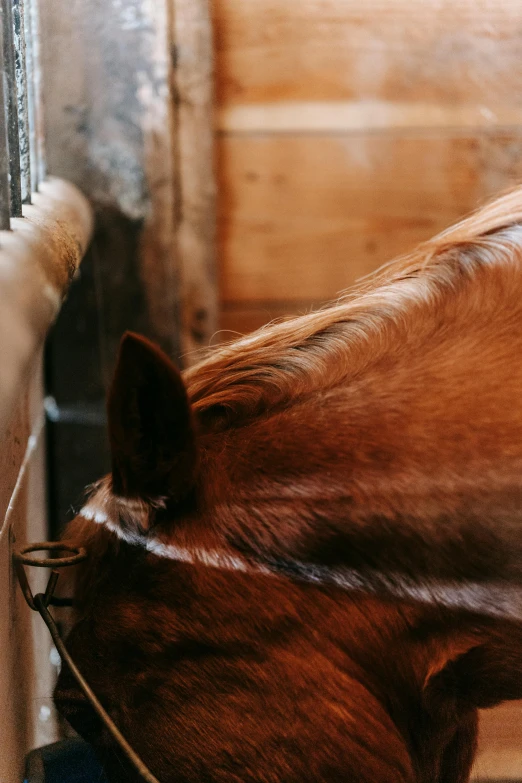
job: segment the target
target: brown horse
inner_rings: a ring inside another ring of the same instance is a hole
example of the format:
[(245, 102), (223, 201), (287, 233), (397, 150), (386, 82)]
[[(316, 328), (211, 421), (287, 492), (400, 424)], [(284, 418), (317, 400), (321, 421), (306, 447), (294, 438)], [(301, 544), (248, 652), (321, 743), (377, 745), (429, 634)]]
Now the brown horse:
[[(476, 742), (477, 709), (522, 696), (522, 235), (522, 192), (520, 188), (385, 268), (329, 308), (273, 325), (217, 350), (182, 377), (168, 359), (146, 340), (129, 334), (123, 339), (108, 403), (113, 472), (96, 486), (68, 534), (86, 544), (92, 557), (78, 583), (79, 618), (68, 643), (89, 681), (129, 741), (163, 783), (206, 781), (408, 783), (464, 783), (468, 780)], [(64, 669), (55, 692), (58, 706), (81, 733), (105, 750), (110, 780), (133, 780)]]

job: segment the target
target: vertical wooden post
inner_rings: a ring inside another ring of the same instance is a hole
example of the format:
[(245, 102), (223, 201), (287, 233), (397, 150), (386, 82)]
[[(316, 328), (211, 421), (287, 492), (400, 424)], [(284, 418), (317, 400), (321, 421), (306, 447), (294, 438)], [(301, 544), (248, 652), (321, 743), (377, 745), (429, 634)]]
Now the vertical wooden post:
[(144, 167), (151, 207), (141, 239), (141, 266), (150, 313), (157, 333), (164, 337), (164, 327), (175, 312), (177, 320), (177, 340), (182, 365), (191, 363), (208, 344), (217, 324), (216, 276), (214, 271), (215, 201), (212, 106), (213, 90), (213, 59), (211, 26), (207, 0), (178, 0), (170, 4), (155, 6), (156, 23), (152, 59), (154, 80), (171, 86), (170, 100), (166, 100), (163, 92), (154, 89), (150, 80), (143, 79), (139, 87), (143, 116)]
[(214, 262), (214, 207), (211, 25), (207, 0), (68, 0), (67, 12), (54, 0), (39, 0), (48, 172), (73, 181), (94, 203), (98, 217), (92, 252), (82, 264), (81, 278), (72, 288), (53, 335), (47, 355), (48, 390), (55, 400), (51, 433), (51, 518), (62, 520), (84, 486), (106, 470), (109, 463), (105, 440), (105, 394), (119, 340), (125, 328), (138, 331), (158, 341), (170, 355), (187, 365), (208, 345), (217, 325)]
[(213, 39), (210, 22), (208, 0), (178, 0), (174, 3), (173, 40), (175, 58), (176, 119), (175, 140), (177, 144), (179, 193), (178, 252), (181, 286), (181, 342), (186, 362), (190, 363), (198, 357), (197, 349), (207, 345), (217, 326), (217, 289), (215, 269), (215, 204), (213, 98)]
[[(48, 161), (49, 172), (74, 181), (98, 206), (105, 232), (109, 213), (139, 225), (135, 274), (144, 294), (144, 308), (136, 324), (161, 341), (169, 353), (184, 355), (207, 344), (217, 324), (214, 265), (214, 199), (212, 107), (212, 36), (207, 0), (121, 0), (108, 5), (104, 0), (70, 0), (67, 14), (52, 0), (41, 0), (41, 8)], [(100, 281), (114, 276), (118, 260), (112, 258)], [(119, 322), (133, 329), (136, 314), (130, 311)], [(110, 336), (109, 364), (115, 346)], [(123, 301), (110, 305), (124, 307)]]

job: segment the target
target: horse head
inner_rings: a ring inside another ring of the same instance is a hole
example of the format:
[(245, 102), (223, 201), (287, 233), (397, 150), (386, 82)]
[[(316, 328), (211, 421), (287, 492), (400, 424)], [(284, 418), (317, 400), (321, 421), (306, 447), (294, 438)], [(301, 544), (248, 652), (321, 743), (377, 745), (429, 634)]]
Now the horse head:
[[(108, 402), (112, 473), (97, 483), (68, 534), (86, 543), (92, 558), (78, 584), (79, 619), (68, 641), (83, 670), (132, 743), (164, 783), (179, 781), (367, 781), (373, 783), (463, 783), (468, 779), (476, 735), (477, 709), (522, 696), (521, 575), (522, 363), (522, 190), (516, 190), (394, 263), (328, 308), (274, 325), (217, 350), (182, 376), (166, 356), (143, 338), (128, 333), (122, 342)], [(73, 724), (103, 747), (105, 734), (87, 713), (65, 669), (58, 684), (57, 702)], [(123, 773), (108, 761), (114, 781)]]

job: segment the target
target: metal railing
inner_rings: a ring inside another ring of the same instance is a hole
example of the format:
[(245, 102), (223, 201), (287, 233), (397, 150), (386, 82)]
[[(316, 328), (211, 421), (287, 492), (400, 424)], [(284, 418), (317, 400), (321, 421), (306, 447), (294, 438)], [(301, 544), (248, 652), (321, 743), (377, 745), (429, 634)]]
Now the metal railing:
[(0, 0), (1, 23), (0, 28), (0, 64), (2, 75), (0, 85), (0, 229), (10, 229), (10, 217), (22, 217), (22, 205), (31, 203), (31, 193), (38, 191), (38, 185), (46, 176), (43, 136), (42, 102), (40, 96), (39, 44), (38, 31), (38, 0)]

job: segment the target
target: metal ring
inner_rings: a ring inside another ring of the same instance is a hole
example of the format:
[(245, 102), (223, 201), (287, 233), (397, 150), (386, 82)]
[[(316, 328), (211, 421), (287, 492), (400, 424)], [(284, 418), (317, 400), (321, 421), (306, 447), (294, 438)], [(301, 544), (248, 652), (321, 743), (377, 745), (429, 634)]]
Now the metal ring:
[[(25, 547), (13, 556), (15, 561), (24, 565), (40, 567), (46, 567), (57, 568), (71, 566), (83, 561), (87, 558), (87, 551), (83, 548), (60, 542), (38, 542)], [(28, 552), (55, 551), (69, 552), (74, 553), (69, 556), (64, 557), (38, 558), (27, 557)]]

